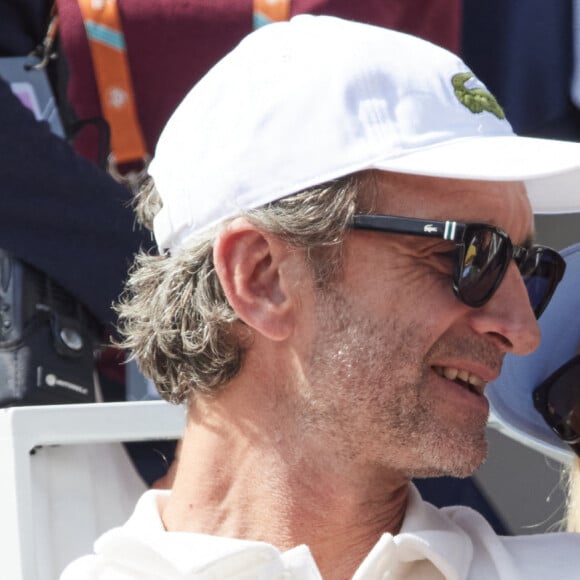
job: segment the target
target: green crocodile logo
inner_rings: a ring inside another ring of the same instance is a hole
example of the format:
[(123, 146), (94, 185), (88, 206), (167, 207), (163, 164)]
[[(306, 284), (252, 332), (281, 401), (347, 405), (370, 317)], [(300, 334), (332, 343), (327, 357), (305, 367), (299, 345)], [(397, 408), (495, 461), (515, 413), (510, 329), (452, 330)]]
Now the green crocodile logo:
[(473, 73), (469, 72), (455, 74), (451, 80), (455, 94), (459, 101), (473, 113), (480, 113), (487, 110), (501, 120), (505, 119), (505, 113), (493, 95), (484, 89), (480, 88), (466, 88), (465, 83), (470, 79), (474, 77)]

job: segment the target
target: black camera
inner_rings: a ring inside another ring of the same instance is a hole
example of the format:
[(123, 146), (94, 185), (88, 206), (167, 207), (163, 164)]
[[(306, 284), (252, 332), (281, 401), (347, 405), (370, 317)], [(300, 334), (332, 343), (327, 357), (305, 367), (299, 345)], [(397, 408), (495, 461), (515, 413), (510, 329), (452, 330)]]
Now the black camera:
[(95, 402), (96, 351), (100, 343), (100, 328), (98, 322), (77, 299), (44, 273), (10, 254), (0, 249), (0, 407), (12, 406)]

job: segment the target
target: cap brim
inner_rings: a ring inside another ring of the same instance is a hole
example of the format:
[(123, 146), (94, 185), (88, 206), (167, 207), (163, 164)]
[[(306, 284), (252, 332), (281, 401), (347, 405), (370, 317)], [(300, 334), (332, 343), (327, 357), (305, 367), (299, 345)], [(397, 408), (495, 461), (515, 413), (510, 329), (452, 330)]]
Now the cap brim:
[(490, 181), (525, 181), (534, 213), (570, 213), (580, 211), (580, 143), (513, 136), (491, 136), (458, 139), (407, 153), (401, 156), (377, 162), (375, 168), (389, 171), (461, 179), (470, 179)]
[(523, 357), (507, 355), (499, 379), (487, 386), (486, 393), (491, 405), (490, 424), (514, 439), (562, 462), (568, 462), (573, 455), (569, 447), (558, 438), (547, 425), (533, 405), (532, 394), (534, 388), (575, 355), (580, 344), (580, 323), (576, 315), (580, 310), (580, 243), (565, 249), (561, 252), (567, 263), (566, 273), (551, 302), (539, 320), (542, 336), (540, 348), (530, 355)]

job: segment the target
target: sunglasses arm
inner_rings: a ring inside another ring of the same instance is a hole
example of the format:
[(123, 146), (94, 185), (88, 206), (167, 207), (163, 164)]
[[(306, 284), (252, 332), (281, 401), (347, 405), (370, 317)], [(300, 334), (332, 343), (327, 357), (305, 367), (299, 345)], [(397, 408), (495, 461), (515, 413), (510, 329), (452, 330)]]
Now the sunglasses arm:
[(353, 217), (352, 228), (418, 236), (443, 239), (455, 241), (462, 241), (465, 230), (465, 225), (454, 221), (442, 221), (380, 215), (374, 215), (358, 214)]

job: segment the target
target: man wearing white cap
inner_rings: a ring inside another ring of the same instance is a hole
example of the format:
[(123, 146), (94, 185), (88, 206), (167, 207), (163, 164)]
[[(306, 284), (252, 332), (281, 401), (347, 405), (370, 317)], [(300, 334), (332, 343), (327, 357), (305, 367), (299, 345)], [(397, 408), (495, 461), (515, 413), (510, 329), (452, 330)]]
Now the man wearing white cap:
[(301, 16), (254, 32), (207, 74), (178, 107), (162, 134), (150, 169), (156, 187), (143, 194), (141, 215), (152, 223), (160, 255), (139, 257), (129, 279), (127, 297), (119, 307), (125, 343), (168, 401), (188, 403), (188, 419), (172, 491), (147, 491), (127, 525), (104, 534), (95, 545), (96, 554), (76, 560), (62, 578), (328, 579), (427, 578), (576, 578), (580, 559), (580, 537), (570, 534), (517, 538), (499, 538), (480, 515), (464, 507), (437, 509), (423, 501), (409, 480), (416, 476), (469, 475), (485, 460), (486, 383), (497, 378), (505, 354), (530, 354), (539, 344), (538, 318), (564, 273), (565, 263), (555, 251), (532, 244), (533, 220), (528, 194), (535, 209), (558, 211), (572, 204), (580, 178), (580, 145), (515, 137), (499, 105), (459, 58), (427, 42), (389, 30), (328, 17)]

